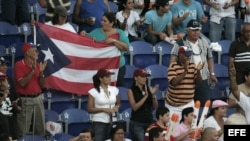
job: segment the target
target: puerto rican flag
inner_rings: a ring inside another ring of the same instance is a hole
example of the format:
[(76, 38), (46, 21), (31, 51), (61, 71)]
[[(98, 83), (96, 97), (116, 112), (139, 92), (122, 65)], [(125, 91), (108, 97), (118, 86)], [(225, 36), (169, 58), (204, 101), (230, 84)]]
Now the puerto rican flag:
[(116, 83), (118, 73), (120, 57), (120, 51), (113, 45), (108, 45), (100, 42), (96, 42), (91, 38), (86, 37), (61, 29), (48, 25), (38, 23), (36, 24), (37, 30), (37, 43), (40, 44), (39, 51), (39, 61), (47, 61), (48, 63), (44, 73), (46, 78), (46, 88), (58, 90), (79, 95), (87, 95), (88, 90), (93, 87), (93, 83), (92, 78), (96, 73), (98, 69), (102, 68), (106, 68), (115, 73), (116, 74), (111, 76), (112, 84)]

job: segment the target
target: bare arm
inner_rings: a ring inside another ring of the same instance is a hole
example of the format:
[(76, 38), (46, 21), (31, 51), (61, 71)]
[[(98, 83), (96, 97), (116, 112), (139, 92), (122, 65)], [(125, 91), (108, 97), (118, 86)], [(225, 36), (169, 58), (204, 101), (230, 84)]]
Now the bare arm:
[(148, 24), (147, 23), (146, 28), (148, 33), (153, 35), (160, 36), (158, 37), (162, 40), (166, 39), (164, 38), (168, 36), (166, 34), (162, 32), (158, 32), (154, 31), (152, 25)]
[(208, 67), (210, 74), (210, 80), (216, 82), (217, 84), (218, 81), (216, 77), (214, 77), (216, 76), (210, 73), (214, 73), (214, 63), (213, 58), (209, 58), (207, 62), (208, 63)]
[(105, 5), (107, 6), (108, 12), (111, 12), (110, 7), (108, 1), (109, 0), (104, 0)]
[(149, 89), (152, 95), (152, 98), (153, 108), (156, 109), (158, 108), (158, 101), (156, 95), (155, 95), (159, 88), (159, 85), (158, 84), (153, 87), (149, 87)]
[(167, 32), (169, 36), (170, 37), (174, 36), (173, 35), (172, 25), (168, 25), (167, 28)]
[(82, 24), (86, 22), (84, 19), (79, 18), (80, 13), (80, 9), (82, 1), (83, 0), (77, 0), (74, 7), (73, 14), (73, 19), (72, 19), (74, 23), (78, 24)]
[(96, 108), (94, 105), (94, 97), (93, 96), (89, 94), (88, 97), (88, 102), (87, 109), (89, 113), (97, 113), (104, 112), (110, 114), (112, 114), (112, 110), (109, 108)]
[(188, 70), (186, 70), (181, 74), (176, 76), (176, 78), (175, 78), (170, 82), (172, 86), (176, 86), (183, 80), (185, 76), (188, 72)]
[(47, 65), (47, 61), (44, 62), (39, 64), (40, 66), (39, 65), (40, 70), (39, 79), (39, 83), (40, 87), (44, 87), (45, 83), (45, 78), (43, 73)]
[(128, 49), (128, 48), (127, 44), (119, 40), (117, 40), (112, 38), (108, 38), (103, 41), (108, 44), (113, 43), (119, 50), (123, 51), (127, 51)]
[(239, 101), (240, 96), (240, 92), (238, 88), (238, 86), (236, 80), (236, 72), (235, 68), (233, 64), (229, 64), (229, 69), (230, 83), (230, 87), (231, 91), (238, 101)]
[(147, 92), (142, 99), (136, 103), (134, 98), (133, 93), (131, 89), (129, 89), (128, 92), (128, 99), (131, 107), (133, 111), (137, 111), (143, 104), (146, 100), (148, 96)]
[(228, 100), (228, 104), (230, 108), (234, 108), (237, 107), (238, 104), (235, 99), (229, 97)]
[(24, 77), (20, 80), (18, 82), (21, 87), (24, 87), (28, 84), (35, 72), (35, 69), (31, 69), (31, 71)]
[(234, 66), (234, 58), (232, 57), (228, 57), (228, 61), (229, 67), (230, 65)]
[(181, 17), (173, 17), (173, 24), (176, 25), (181, 24), (183, 21), (184, 20), (189, 16), (189, 12), (185, 12), (185, 14)]

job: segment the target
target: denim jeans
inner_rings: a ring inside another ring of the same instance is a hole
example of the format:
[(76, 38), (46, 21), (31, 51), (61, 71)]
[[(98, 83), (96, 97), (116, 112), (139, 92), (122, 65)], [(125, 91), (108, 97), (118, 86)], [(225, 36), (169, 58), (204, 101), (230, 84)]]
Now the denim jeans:
[(235, 40), (236, 26), (236, 19), (234, 18), (228, 17), (224, 17), (226, 18), (221, 18), (220, 24), (215, 23), (211, 21), (210, 22), (210, 26), (209, 37), (212, 43), (213, 42), (217, 42), (221, 40), (222, 32), (224, 28), (225, 39), (234, 41)]
[(110, 133), (111, 125), (110, 123), (94, 122), (93, 121), (92, 128), (92, 129), (95, 133), (94, 141), (103, 141), (109, 138), (110, 138)]
[(144, 138), (146, 130), (149, 126), (151, 123), (145, 123), (134, 121), (131, 120), (129, 126), (129, 130), (133, 138), (133, 141), (144, 141)]
[(148, 35), (144, 36), (144, 40), (149, 43), (150, 43), (154, 46), (157, 42), (161, 41), (159, 37), (155, 35), (150, 34), (146, 34)]

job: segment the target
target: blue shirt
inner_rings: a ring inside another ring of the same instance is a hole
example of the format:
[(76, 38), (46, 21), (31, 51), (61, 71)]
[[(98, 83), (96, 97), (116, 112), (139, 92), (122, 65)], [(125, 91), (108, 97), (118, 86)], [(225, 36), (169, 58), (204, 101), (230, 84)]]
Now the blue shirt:
[(180, 33), (185, 34), (187, 29), (187, 23), (192, 19), (194, 19), (200, 21), (202, 17), (204, 14), (204, 12), (200, 3), (196, 1), (192, 0), (191, 0), (190, 5), (185, 5), (182, 0), (181, 0), (176, 3), (175, 3), (171, 6), (171, 10), (173, 15), (173, 19), (175, 17), (179, 18), (183, 16), (185, 13), (189, 11), (190, 13), (188, 17), (179, 24), (173, 26), (174, 32), (176, 34)]
[(146, 21), (145, 19), (144, 24), (148, 24), (152, 25), (153, 32), (154, 31), (158, 32), (162, 32), (166, 33), (166, 26), (172, 25), (172, 15), (171, 11), (170, 11), (166, 13), (161, 17), (157, 15), (157, 11), (154, 9), (149, 11), (145, 14)]
[(80, 18), (85, 18), (94, 17), (96, 18), (95, 23), (94, 25), (82, 24), (79, 25), (79, 31), (85, 30), (86, 32), (90, 32), (94, 29), (96, 28), (100, 28), (101, 26), (102, 16), (103, 18), (104, 13), (108, 11), (108, 9), (106, 5), (103, 0), (97, 0), (94, 2), (90, 2), (87, 0), (82, 0), (82, 3), (80, 9)]

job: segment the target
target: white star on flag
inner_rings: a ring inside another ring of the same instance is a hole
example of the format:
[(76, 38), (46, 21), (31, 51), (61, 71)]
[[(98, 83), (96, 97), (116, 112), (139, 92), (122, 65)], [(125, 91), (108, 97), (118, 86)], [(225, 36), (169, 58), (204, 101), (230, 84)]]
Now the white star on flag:
[(49, 48), (48, 48), (47, 52), (46, 50), (41, 50), (45, 56), (44, 61), (49, 60), (54, 64), (54, 61), (53, 56), (54, 56), (51, 52)]

